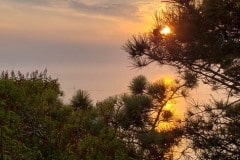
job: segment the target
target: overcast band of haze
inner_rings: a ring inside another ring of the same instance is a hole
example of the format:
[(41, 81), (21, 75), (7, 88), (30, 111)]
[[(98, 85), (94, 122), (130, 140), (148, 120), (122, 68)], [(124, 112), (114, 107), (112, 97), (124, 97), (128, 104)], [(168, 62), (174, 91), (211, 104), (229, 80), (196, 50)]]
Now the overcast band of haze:
[(161, 4), (159, 0), (149, 2), (149, 0), (123, 0), (119, 1), (107, 0), (27, 0), (0, 0), (0, 10), (2, 11), (0, 17), (0, 70), (20, 70), (23, 72), (30, 72), (37, 69), (40, 70), (48, 69), (48, 74), (54, 78), (58, 78), (65, 95), (63, 101), (68, 102), (74, 92), (78, 89), (88, 90), (94, 100), (101, 100), (109, 96), (122, 93), (127, 91), (127, 87), (131, 79), (136, 75), (143, 74), (149, 79), (153, 81), (165, 76), (171, 76), (173, 72), (168, 67), (160, 68), (154, 64), (142, 70), (131, 70), (127, 54), (123, 51), (121, 47), (132, 34), (149, 31), (153, 23), (152, 16), (157, 9), (161, 8)]
[(26, 0), (0, 0), (0, 8), (2, 12), (0, 16), (0, 57), (1, 70), (20, 70), (23, 72), (29, 72), (36, 69), (41, 70), (47, 68), (50, 75), (58, 78), (65, 93), (65, 100), (69, 99), (74, 91), (79, 88), (89, 90), (91, 94), (94, 98), (99, 100), (111, 95), (121, 93), (127, 90), (127, 85), (133, 76), (142, 73), (151, 78), (156, 78), (160, 74), (158, 68), (145, 71), (130, 70), (127, 56), (121, 48), (125, 41), (129, 38), (131, 34), (146, 31), (150, 28), (152, 22), (151, 18), (153, 11), (161, 5), (157, 1), (137, 0), (123, 0), (119, 1), (105, 0), (93, 0), (89, 1), (85, 0)]

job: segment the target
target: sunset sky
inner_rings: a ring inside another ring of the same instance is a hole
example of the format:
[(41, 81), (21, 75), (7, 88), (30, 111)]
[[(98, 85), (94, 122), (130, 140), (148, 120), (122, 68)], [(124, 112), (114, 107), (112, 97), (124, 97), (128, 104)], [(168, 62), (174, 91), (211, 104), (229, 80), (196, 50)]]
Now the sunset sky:
[(0, 70), (19, 70), (25, 73), (38, 69), (40, 71), (47, 69), (49, 74), (54, 78), (58, 78), (65, 95), (63, 101), (68, 102), (73, 93), (78, 89), (88, 90), (94, 100), (101, 100), (109, 96), (122, 93), (127, 91), (127, 87), (131, 79), (136, 75), (143, 74), (152, 81), (165, 76), (171, 77), (174, 72), (170, 69), (166, 67), (160, 67), (156, 65), (152, 65), (143, 69), (132, 69), (127, 53), (122, 49), (122, 45), (134, 34), (150, 31), (153, 24), (152, 17), (155, 11), (161, 9), (164, 5), (158, 0), (123, 0), (119, 1), (115, 0), (0, 0), (0, 8), (1, 12), (0, 19), (0, 62), (1, 66)]

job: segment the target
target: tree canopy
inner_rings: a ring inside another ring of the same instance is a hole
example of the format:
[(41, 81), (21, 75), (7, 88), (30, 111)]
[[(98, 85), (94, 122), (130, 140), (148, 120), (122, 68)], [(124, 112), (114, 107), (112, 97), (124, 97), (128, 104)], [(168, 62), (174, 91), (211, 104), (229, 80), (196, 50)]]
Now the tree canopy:
[[(161, 80), (153, 83), (147, 81), (147, 79), (143, 76), (134, 77), (129, 86), (131, 94), (125, 94), (114, 97), (110, 97), (94, 105), (91, 100), (87, 91), (78, 90), (73, 96), (70, 105), (64, 105), (61, 100), (62, 93), (57, 79), (53, 79), (47, 75), (46, 71), (42, 72), (37, 71), (25, 75), (20, 72), (8, 72), (6, 71), (1, 74), (0, 81), (0, 155), (1, 159), (57, 159), (101, 159), (110, 160), (115, 159), (119, 160), (134, 159), (170, 159), (173, 157), (172, 148), (178, 144), (179, 140), (183, 133), (180, 119), (174, 115), (173, 111), (167, 108), (166, 104), (182, 96), (185, 96), (192, 84), (188, 81), (176, 80), (170, 85)], [(168, 127), (161, 127), (161, 123), (169, 123)]]
[[(155, 62), (161, 65), (169, 65), (175, 67), (180, 75), (188, 73), (184, 78), (199, 80), (206, 84), (210, 85), (215, 90), (224, 89), (226, 94), (226, 98), (220, 101), (213, 98), (214, 103), (206, 104), (194, 104), (188, 113), (186, 119), (183, 139), (188, 140), (187, 146), (193, 151), (185, 158), (212, 159), (239, 159), (239, 144), (238, 111), (240, 99), (240, 1), (232, 0), (166, 0), (169, 8), (161, 13), (155, 15), (156, 22), (154, 28), (151, 33), (140, 34), (129, 39), (124, 46), (125, 51), (127, 52), (135, 67), (143, 67), (151, 63)], [(168, 34), (161, 34), (161, 30), (167, 25), (172, 31)], [(195, 156), (191, 157), (194, 152)]]
[[(218, 88), (224, 88), (232, 91), (232, 94), (239, 94), (240, 88), (239, 79), (240, 81), (240, 59), (239, 61), (240, 53), (240, 33), (240, 2), (233, 0), (204, 0), (200, 1), (196, 0), (168, 0), (167, 2), (171, 7), (166, 11), (155, 15), (156, 19), (156, 23), (152, 32), (153, 33), (141, 34), (133, 37), (124, 45), (124, 49), (129, 53), (129, 57), (132, 59), (135, 66), (140, 67), (147, 65), (152, 62), (156, 62), (162, 65), (170, 65), (176, 67), (179, 72), (191, 71), (197, 74), (199, 79), (201, 79), (206, 83)], [(171, 33), (167, 35), (160, 34), (161, 29), (166, 25), (170, 27)]]
[[(134, 36), (123, 46), (136, 67), (142, 67), (153, 62), (163, 65), (170, 65), (176, 68), (181, 78), (173, 80), (169, 85), (162, 80), (150, 83), (145, 76), (141, 75), (134, 78), (129, 85), (129, 93), (107, 98), (94, 104), (87, 91), (77, 90), (73, 96), (70, 104), (63, 104), (61, 98), (63, 94), (57, 79), (49, 77), (46, 70), (42, 72), (35, 71), (29, 74), (23, 74), (19, 72), (13, 72), (3, 71), (0, 77), (0, 160), (23, 160), (29, 159), (44, 160), (51, 160), (56, 159), (65, 160), (69, 159), (106, 160), (133, 160), (137, 159), (150, 160), (171, 160), (175, 158), (174, 147), (185, 147), (182, 153), (183, 159), (240, 159), (240, 137), (239, 133), (240, 117), (240, 81), (240, 2), (235, 0), (166, 0), (170, 7), (161, 14), (156, 14), (156, 23), (152, 32)], [(210, 104), (193, 104), (183, 120), (176, 116), (173, 111), (166, 106), (170, 103), (174, 103), (180, 97), (186, 98), (190, 90), (198, 85), (198, 79), (216, 89), (225, 89), (228, 98), (221, 100), (214, 100)], [(161, 34), (161, 30), (166, 26), (170, 27), (171, 31), (169, 34)], [(188, 141), (182, 145), (183, 140)], [(186, 152), (190, 150), (190, 155)]]

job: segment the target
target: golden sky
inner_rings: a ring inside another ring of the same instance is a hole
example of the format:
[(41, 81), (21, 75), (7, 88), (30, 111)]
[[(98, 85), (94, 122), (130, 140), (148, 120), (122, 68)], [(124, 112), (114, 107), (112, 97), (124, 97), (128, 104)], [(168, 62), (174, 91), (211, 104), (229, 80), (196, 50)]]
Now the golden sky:
[(134, 34), (150, 31), (153, 25), (153, 18), (154, 12), (161, 9), (165, 5), (159, 0), (123, 0), (119, 1), (113, 0), (0, 0), (0, 8), (1, 12), (0, 17), (0, 70), (19, 70), (23, 72), (30, 72), (37, 69), (40, 71), (46, 68), (49, 74), (54, 78), (58, 78), (63, 90), (65, 93), (64, 101), (68, 101), (74, 92), (78, 89), (88, 90), (94, 100), (101, 100), (109, 96), (120, 94), (127, 91), (127, 87), (132, 78), (140, 74), (145, 75), (148, 79), (152, 80), (166, 76), (171, 76), (173, 71), (167, 67), (160, 67), (156, 65), (152, 65), (141, 70), (137, 69), (134, 70), (129, 67), (131, 64), (126, 53), (122, 49), (122, 45)]
[(158, 0), (154, 1), (144, 0), (123, 0), (119, 1), (105, 0), (43, 0), (39, 1), (33, 0), (0, 0), (0, 8), (1, 12), (0, 19), (0, 56), (1, 70), (20, 70), (24, 72), (30, 72), (37, 69), (41, 71), (46, 67), (51, 76), (58, 78), (65, 93), (65, 100), (69, 99), (74, 91), (79, 88), (89, 90), (94, 99), (102, 99), (112, 95), (121, 93), (126, 91), (129, 81), (136, 75), (146, 73), (146, 76), (160, 75), (158, 67), (141, 70), (131, 70), (129, 61), (126, 53), (122, 50), (122, 46), (131, 35), (150, 30), (153, 23), (152, 16), (155, 10), (159, 9), (162, 4)]
[(117, 2), (109, 0), (88, 1), (86, 0), (45, 0), (38, 1), (30, 0), (1, 0), (0, 6), (1, 12), (0, 18), (1, 22), (0, 26), (1, 34), (7, 34), (7, 36), (19, 36), (25, 38), (32, 38), (36, 39), (56, 41), (76, 43), (86, 42), (97, 43), (119, 43), (119, 40), (124, 40), (129, 37), (129, 35), (149, 30), (152, 24), (152, 16), (155, 10), (159, 9), (161, 5), (160, 1), (141, 1), (128, 0)]

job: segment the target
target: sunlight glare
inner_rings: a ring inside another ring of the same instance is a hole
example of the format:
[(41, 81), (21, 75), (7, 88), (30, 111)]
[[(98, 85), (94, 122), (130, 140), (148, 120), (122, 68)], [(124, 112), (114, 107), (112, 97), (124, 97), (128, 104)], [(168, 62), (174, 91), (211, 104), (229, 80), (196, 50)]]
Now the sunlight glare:
[(164, 109), (174, 111), (173, 105), (175, 105), (173, 103), (169, 101), (168, 103), (167, 101), (167, 103), (164, 108)]
[(167, 26), (165, 26), (160, 32), (161, 34), (166, 35), (170, 34), (171, 33), (171, 29)]
[(163, 80), (165, 85), (169, 86), (172, 85), (173, 85), (173, 79), (171, 77), (167, 78), (169, 77), (165, 77)]

